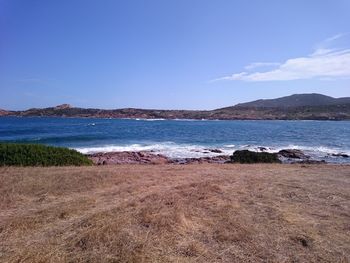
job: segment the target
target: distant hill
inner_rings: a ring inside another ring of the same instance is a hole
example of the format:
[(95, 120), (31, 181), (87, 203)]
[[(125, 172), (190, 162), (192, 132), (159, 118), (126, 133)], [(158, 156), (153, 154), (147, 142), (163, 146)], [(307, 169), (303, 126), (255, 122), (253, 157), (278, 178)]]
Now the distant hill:
[(34, 108), (23, 111), (12, 111), (0, 110), (0, 116), (35, 117), (79, 117), (102, 118), (128, 118), (151, 119), (188, 119), (229, 120), (350, 120), (350, 98), (334, 98), (319, 94), (297, 94), (289, 96), (275, 99), (263, 100), (259, 100), (251, 102), (238, 104), (234, 106), (212, 110), (201, 111), (191, 110), (169, 110), (147, 109), (140, 109), (130, 108), (107, 110), (103, 109), (79, 108), (66, 104), (59, 105), (55, 107), (44, 108), (42, 109)]
[(249, 108), (247, 107), (260, 108), (284, 108), (293, 107), (314, 106), (335, 105), (350, 104), (350, 97), (339, 98), (335, 98), (328, 96), (320, 94), (313, 93), (311, 94), (296, 94), (288, 96), (275, 99), (262, 99), (250, 102), (237, 104), (236, 107), (244, 107)]

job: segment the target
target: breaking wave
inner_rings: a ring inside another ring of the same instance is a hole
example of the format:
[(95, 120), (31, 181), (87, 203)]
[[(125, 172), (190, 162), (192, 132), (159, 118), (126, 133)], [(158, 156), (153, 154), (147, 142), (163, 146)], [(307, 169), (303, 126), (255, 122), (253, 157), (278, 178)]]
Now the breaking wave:
[(337, 148), (333, 148), (322, 146), (315, 147), (296, 145), (270, 146), (250, 145), (239, 145), (229, 144), (216, 146), (214, 145), (177, 144), (172, 142), (167, 142), (163, 143), (152, 143), (117, 145), (114, 144), (90, 147), (79, 147), (75, 149), (82, 153), (87, 154), (102, 152), (139, 151), (151, 151), (157, 154), (162, 154), (171, 158), (196, 158), (208, 156), (231, 155), (236, 150), (248, 150), (258, 152), (269, 152), (271, 153), (278, 152), (283, 149), (296, 149), (301, 150), (306, 154), (310, 156), (314, 159), (321, 160), (326, 158), (329, 159), (338, 159), (332, 154), (343, 154), (350, 155), (350, 149), (345, 150)]

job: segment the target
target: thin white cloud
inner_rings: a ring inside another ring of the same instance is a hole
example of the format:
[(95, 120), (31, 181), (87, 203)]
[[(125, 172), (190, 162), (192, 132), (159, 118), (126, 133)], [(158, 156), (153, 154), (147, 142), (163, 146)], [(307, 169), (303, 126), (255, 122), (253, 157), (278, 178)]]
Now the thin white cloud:
[(333, 52), (337, 50), (336, 49), (320, 48), (316, 49), (310, 56), (319, 56), (328, 54)]
[(245, 67), (246, 70), (250, 70), (260, 67), (264, 67), (279, 66), (280, 64), (281, 63), (273, 62), (255, 62), (250, 64)]
[[(350, 49), (334, 49), (320, 46), (311, 54), (303, 57), (291, 58), (282, 63), (272, 62), (274, 63), (256, 62), (245, 67), (245, 71), (222, 77), (214, 80), (225, 80), (258, 81), (284, 81), (288, 80), (311, 79), (331, 80), (343, 78), (350, 78)], [(261, 66), (274, 66), (273, 69), (265, 71), (251, 71)], [(339, 34), (325, 40), (327, 42), (333, 41), (345, 35), (346, 34)]]

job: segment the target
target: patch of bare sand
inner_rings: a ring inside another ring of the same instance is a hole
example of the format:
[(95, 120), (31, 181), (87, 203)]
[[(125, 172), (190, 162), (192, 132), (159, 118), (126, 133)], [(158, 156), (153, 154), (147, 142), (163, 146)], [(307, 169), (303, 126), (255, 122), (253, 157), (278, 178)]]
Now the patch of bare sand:
[(289, 262), (350, 262), (350, 166), (330, 165), (232, 165), (202, 164), (181, 166), (169, 165), (131, 165), (84, 167), (20, 168), (0, 168), (0, 262), (6, 262)]

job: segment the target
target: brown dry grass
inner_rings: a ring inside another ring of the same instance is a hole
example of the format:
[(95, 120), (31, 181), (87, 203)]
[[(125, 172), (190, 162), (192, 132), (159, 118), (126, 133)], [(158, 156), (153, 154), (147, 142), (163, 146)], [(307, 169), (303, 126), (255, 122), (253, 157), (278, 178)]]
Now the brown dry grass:
[(0, 262), (194, 262), (350, 262), (350, 166), (318, 165), (313, 166), (291, 165), (226, 165), (202, 164), (185, 166), (163, 165), (150, 166), (142, 165), (131, 165), (88, 167), (48, 168), (0, 168)]

